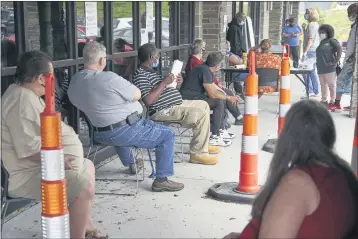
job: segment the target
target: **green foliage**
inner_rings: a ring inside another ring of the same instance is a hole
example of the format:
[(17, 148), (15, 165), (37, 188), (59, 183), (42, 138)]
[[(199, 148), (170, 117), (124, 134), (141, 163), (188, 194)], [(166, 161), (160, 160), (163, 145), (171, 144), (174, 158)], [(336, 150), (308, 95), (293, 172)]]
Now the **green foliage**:
[(335, 9), (337, 6), (337, 2), (332, 2), (331, 9)]
[[(339, 40), (347, 40), (349, 36), (349, 34), (351, 23), (348, 19), (347, 16), (347, 10), (345, 9), (338, 8), (330, 9), (322, 11), (322, 10), (318, 8), (319, 9), (316, 8), (318, 12), (320, 15), (320, 19), (319, 23), (322, 24), (328, 24), (332, 26), (334, 28), (335, 32), (335, 38)], [(306, 23), (306, 22), (303, 17), (302, 13), (299, 18), (299, 24), (302, 25), (302, 23)]]
[[(116, 18), (125, 18), (132, 17), (132, 2), (126, 2), (118, 1), (116, 2), (112, 2), (113, 10), (113, 17)], [(85, 12), (84, 6), (85, 6), (84, 2), (76, 2), (77, 8), (77, 15), (80, 16), (84, 16)], [(97, 16), (99, 21), (103, 21), (103, 2), (97, 2), (97, 8), (98, 14)], [(169, 17), (169, 2), (162, 2), (162, 17)], [(145, 10), (145, 2), (140, 2), (140, 13), (143, 13)]]

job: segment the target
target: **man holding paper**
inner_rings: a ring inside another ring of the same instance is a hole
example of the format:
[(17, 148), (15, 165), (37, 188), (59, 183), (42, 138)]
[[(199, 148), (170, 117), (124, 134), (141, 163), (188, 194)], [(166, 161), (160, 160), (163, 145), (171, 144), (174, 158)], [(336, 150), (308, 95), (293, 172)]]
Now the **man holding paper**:
[(140, 63), (139, 67), (133, 75), (133, 84), (137, 86), (140, 90), (142, 95), (142, 99), (148, 108), (150, 117), (153, 121), (164, 121), (177, 122), (189, 127), (193, 127), (193, 137), (190, 144), (190, 163), (196, 163), (210, 165), (218, 163), (218, 156), (209, 154), (219, 154), (220, 147), (209, 145), (210, 129), (210, 112), (209, 105), (204, 101), (199, 100), (191, 101), (183, 101), (182, 97), (177, 88), (181, 85), (182, 81), (181, 74), (182, 63), (177, 61), (173, 66), (170, 74), (164, 78), (152, 69), (157, 67), (159, 62), (159, 51), (154, 44), (148, 43), (141, 46), (138, 51), (138, 56)]

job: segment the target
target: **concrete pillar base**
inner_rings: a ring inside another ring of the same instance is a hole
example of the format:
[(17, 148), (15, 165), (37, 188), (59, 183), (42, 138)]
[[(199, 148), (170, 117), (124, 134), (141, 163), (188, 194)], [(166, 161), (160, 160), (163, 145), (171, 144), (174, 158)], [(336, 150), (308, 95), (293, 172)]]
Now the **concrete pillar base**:
[(218, 183), (209, 188), (208, 193), (208, 195), (214, 198), (215, 199), (230, 202), (245, 204), (252, 204), (255, 198), (258, 193), (246, 193), (237, 191), (237, 187), (238, 183), (236, 182), (228, 182), (226, 183)]
[(262, 149), (262, 150), (270, 153), (274, 153), (277, 143), (277, 139), (269, 139), (264, 145)]

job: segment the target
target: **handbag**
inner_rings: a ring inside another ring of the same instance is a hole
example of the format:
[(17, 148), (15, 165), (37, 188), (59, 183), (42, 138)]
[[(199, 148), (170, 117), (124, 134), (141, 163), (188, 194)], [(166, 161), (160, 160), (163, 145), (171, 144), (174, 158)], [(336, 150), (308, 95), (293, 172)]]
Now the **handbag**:
[(336, 67), (336, 74), (337, 76), (341, 73), (342, 69), (343, 68), (339, 65), (341, 64), (340, 61), (339, 61)]

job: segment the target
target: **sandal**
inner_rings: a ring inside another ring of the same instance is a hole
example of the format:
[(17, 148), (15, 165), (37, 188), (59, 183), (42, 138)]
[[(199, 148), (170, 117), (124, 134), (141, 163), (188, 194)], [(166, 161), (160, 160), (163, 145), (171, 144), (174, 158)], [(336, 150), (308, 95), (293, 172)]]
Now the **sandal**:
[(101, 231), (97, 229), (92, 229), (94, 230), (88, 231), (86, 232), (85, 237), (85, 238), (98, 239), (108, 239), (108, 235), (104, 235)]

